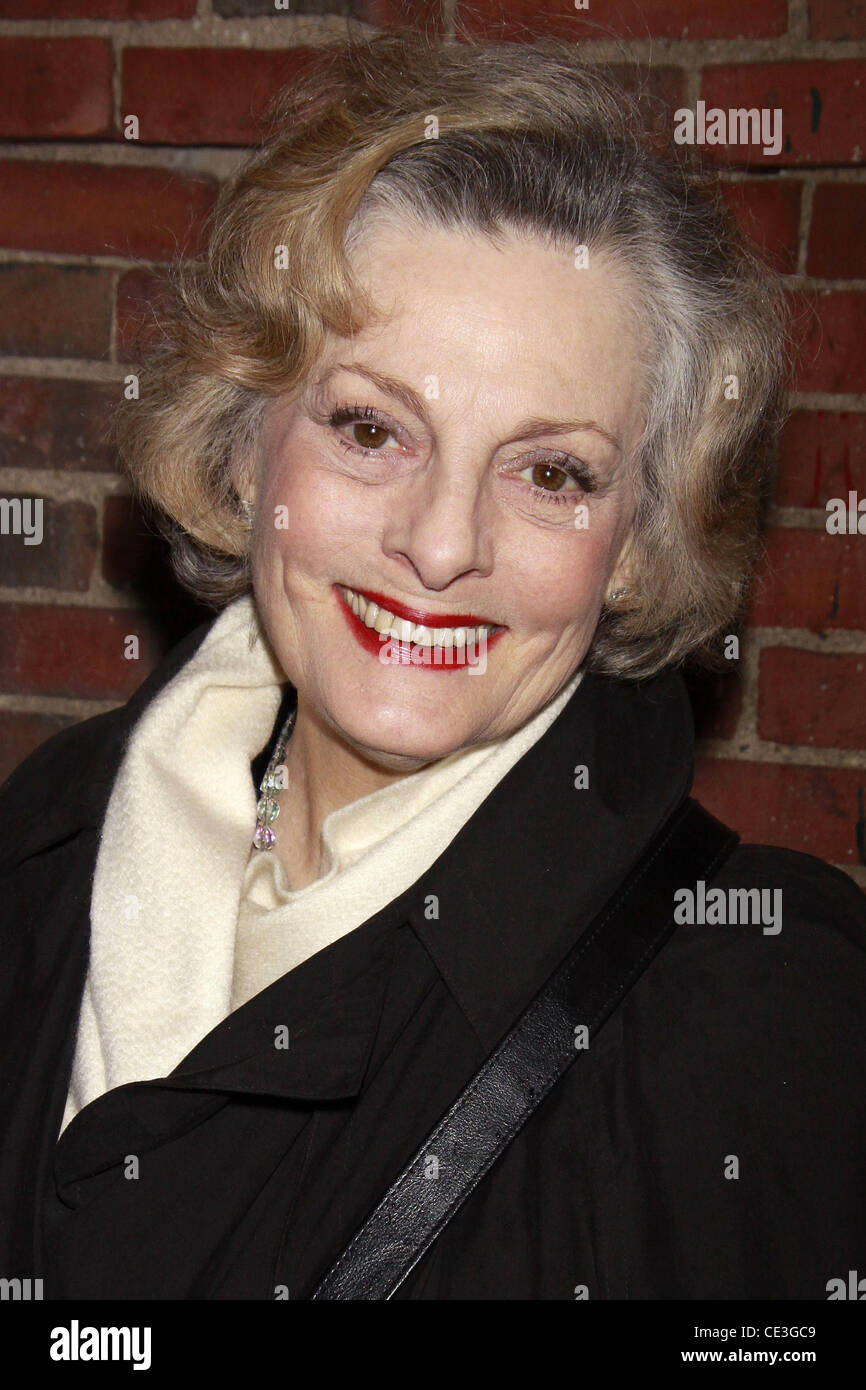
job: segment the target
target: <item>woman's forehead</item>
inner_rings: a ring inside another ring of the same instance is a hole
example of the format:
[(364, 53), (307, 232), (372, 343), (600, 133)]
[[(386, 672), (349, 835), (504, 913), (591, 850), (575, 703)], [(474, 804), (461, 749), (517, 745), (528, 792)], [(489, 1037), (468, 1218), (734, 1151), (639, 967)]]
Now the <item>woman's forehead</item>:
[(383, 228), (356, 249), (352, 267), (378, 314), (352, 341), (331, 336), (308, 384), (348, 387), (381, 383), (405, 383), (411, 394), (456, 408), (499, 410), (505, 402), (516, 419), (528, 416), (573, 418), (575, 410), (594, 415), (603, 407), (610, 416), (609, 432), (617, 438), (631, 429), (632, 403), (642, 398), (641, 341), (633, 326), (635, 292), (627, 273), (601, 253), (586, 259), (530, 235), (508, 235), (498, 247), (485, 238), (460, 230)]

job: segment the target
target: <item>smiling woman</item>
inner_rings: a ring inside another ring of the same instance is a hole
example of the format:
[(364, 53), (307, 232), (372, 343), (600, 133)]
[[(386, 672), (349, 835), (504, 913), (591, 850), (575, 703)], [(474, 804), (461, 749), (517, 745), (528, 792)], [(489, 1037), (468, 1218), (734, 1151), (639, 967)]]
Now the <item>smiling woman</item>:
[(691, 801), (693, 729), (678, 663), (711, 657), (747, 595), (770, 447), (784, 409), (786, 325), (778, 283), (734, 231), (715, 187), (645, 132), (637, 106), (566, 45), (443, 44), (392, 34), (338, 48), (276, 105), (271, 135), (224, 192), (202, 264), (180, 264), (163, 337), (119, 423), (127, 471), (170, 535), (178, 576), (220, 613), (189, 636), (128, 704), (47, 742), (6, 785), (2, 889), (16, 992), (3, 1007), (16, 1045), (4, 1059), (3, 1264), (36, 1273), (55, 1298), (817, 1298), (863, 1255), (866, 961), (863, 899), (849, 879), (810, 857), (744, 845)]
[[(235, 482), (258, 506), (251, 555), (253, 586), (270, 641), (293, 686), (308, 691), (342, 738), (373, 754), (376, 764), (407, 771), (455, 750), (507, 737), (550, 701), (579, 667), (595, 632), (607, 589), (625, 581), (616, 568), (634, 515), (633, 470), (644, 393), (640, 333), (631, 307), (629, 280), (598, 253), (591, 268), (576, 271), (572, 256), (531, 235), (504, 235), (497, 246), (478, 234), (398, 224), (355, 245), (352, 266), (366, 299), (380, 298), (374, 325), (347, 342), (333, 334), (303, 390), (278, 398), (264, 413), (256, 476)], [(451, 681), (446, 699), (436, 672), (460, 667), (375, 659), (387, 649), (369, 635), (367, 601), (377, 636), (423, 647), (437, 641), (470, 653), (483, 640), (489, 656), (484, 681)], [(347, 618), (342, 588), (365, 604), (363, 631)], [(309, 799), (315, 777), (310, 769), (283, 796)], [(301, 718), (292, 739), (296, 758), (309, 747)], [(437, 388), (428, 400), (411, 385), (433, 379)], [(287, 530), (272, 525), (281, 506), (291, 519)], [(575, 527), (576, 506), (588, 507), (588, 525)]]

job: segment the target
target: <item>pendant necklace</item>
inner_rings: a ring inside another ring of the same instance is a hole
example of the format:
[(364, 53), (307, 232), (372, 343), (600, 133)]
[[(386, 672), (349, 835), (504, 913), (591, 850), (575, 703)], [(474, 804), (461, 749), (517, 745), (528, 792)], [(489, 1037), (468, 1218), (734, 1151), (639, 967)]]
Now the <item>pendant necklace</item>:
[(267, 851), (272, 849), (277, 840), (272, 825), (279, 815), (279, 806), (276, 794), (278, 788), (277, 771), (283, 761), (287, 745), (294, 727), (297, 710), (296, 706), (288, 716), (279, 735), (265, 774), (260, 785), (260, 793), (256, 808), (257, 820), (253, 841), (254, 848)]

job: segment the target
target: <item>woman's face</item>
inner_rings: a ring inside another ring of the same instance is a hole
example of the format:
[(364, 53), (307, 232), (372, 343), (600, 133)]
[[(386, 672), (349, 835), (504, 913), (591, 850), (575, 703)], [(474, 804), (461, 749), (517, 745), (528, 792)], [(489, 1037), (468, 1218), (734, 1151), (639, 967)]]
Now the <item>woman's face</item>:
[(572, 676), (587, 650), (630, 529), (634, 503), (627, 464), (641, 429), (642, 378), (631, 291), (624, 274), (595, 255), (586, 269), (536, 238), (509, 236), (500, 250), (479, 237), (455, 231), (422, 231), (391, 223), (365, 238), (351, 258), (360, 282), (387, 316), (352, 339), (333, 337), (305, 387), (273, 402), (265, 416), (252, 557), (254, 592), (273, 647), (305, 710), (370, 759), (387, 768), (407, 768), (512, 733), (542, 708)]

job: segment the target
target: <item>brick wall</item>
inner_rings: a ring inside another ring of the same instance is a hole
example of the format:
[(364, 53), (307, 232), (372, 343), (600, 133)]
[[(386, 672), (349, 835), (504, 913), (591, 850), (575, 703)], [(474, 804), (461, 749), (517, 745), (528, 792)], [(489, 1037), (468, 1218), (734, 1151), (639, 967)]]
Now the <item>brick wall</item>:
[[(0, 0), (0, 496), (44, 499), (45, 540), (28, 548), (19, 536), (0, 536), (0, 778), (54, 729), (123, 701), (175, 639), (204, 615), (172, 586), (161, 546), (132, 504), (105, 437), (159, 265), (183, 245), (192, 248), (221, 180), (232, 171), (269, 95), (304, 64), (315, 45), (338, 40), (347, 20), (382, 27), (403, 21), (521, 39), (524, 23), (581, 41), (588, 61), (612, 65), (671, 104), (783, 108), (785, 141), (777, 157), (746, 147), (708, 148), (749, 231), (788, 277), (804, 344), (793, 412), (782, 442), (765, 560), (739, 656), (730, 674), (694, 685), (701, 746), (698, 789), (706, 803), (750, 838), (817, 853), (866, 883), (866, 717), (866, 537), (827, 534), (825, 504), (830, 497), (866, 496), (866, 314), (866, 0), (594, 0), (580, 12), (566, 0), (506, 0), (498, 4), (401, 0), (291, 0), (288, 12), (271, 0)], [(142, 638), (139, 662), (118, 660), (123, 636), (134, 631)], [(139, 140), (123, 138), (127, 115), (139, 117)]]

